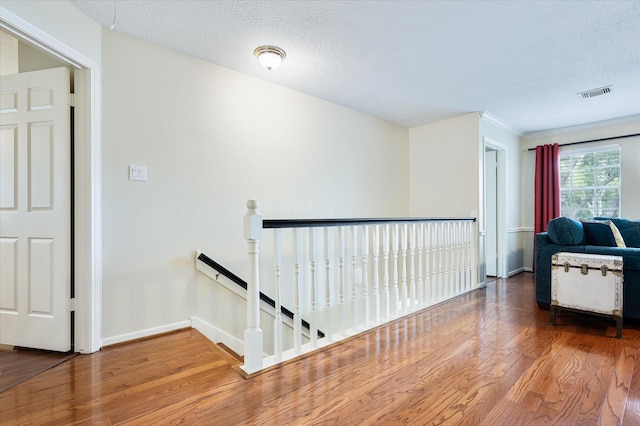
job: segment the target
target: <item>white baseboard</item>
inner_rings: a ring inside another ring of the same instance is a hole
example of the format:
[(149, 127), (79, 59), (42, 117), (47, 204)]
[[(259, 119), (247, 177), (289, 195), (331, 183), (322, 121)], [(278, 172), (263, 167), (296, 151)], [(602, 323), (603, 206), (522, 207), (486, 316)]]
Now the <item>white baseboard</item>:
[(522, 267), (515, 270), (511, 271), (508, 272), (507, 277), (510, 277), (525, 271), (525, 269), (526, 268)]
[(106, 346), (155, 335), (172, 331), (184, 328), (192, 327), (191, 321), (186, 320), (175, 323), (129, 333), (110, 337), (102, 339), (101, 344), (102, 346)]
[(191, 319), (191, 327), (197, 330), (211, 341), (215, 343), (222, 343), (241, 356), (244, 355), (244, 343), (240, 340), (205, 321), (197, 317), (193, 316)]
[(524, 272), (534, 272), (534, 271), (532, 267), (525, 267), (523, 268)]

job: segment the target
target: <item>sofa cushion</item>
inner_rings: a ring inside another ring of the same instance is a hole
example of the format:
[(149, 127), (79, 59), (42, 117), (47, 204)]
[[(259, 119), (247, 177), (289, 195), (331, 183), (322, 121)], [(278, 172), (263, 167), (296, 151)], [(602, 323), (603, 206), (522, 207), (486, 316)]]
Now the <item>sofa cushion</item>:
[(633, 247), (640, 248), (640, 220), (633, 220), (618, 218), (611, 218), (597, 217), (593, 219), (600, 220), (611, 220), (616, 226), (619, 230), (624, 240), (627, 247)]
[(584, 231), (587, 246), (588, 245), (614, 247), (626, 247), (625, 242), (620, 232), (614, 223), (610, 220), (583, 220), (582, 223)]
[(567, 245), (580, 245), (585, 243), (585, 235), (582, 224), (578, 221), (567, 217), (560, 217), (550, 220), (547, 226), (547, 232), (549, 237), (554, 244)]

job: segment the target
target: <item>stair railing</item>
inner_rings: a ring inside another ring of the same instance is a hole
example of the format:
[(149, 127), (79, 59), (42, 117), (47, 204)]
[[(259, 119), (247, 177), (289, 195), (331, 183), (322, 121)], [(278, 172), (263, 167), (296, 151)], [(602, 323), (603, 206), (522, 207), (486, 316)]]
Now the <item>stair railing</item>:
[[(256, 200), (248, 200), (244, 223), (244, 235), (247, 240), (250, 271), (247, 292), (247, 323), (243, 371), (250, 375), (280, 363), (306, 354), (443, 301), (478, 288), (477, 269), (477, 232), (475, 218), (406, 218), (262, 220)], [(261, 275), (275, 300), (275, 314), (273, 328), (273, 353), (265, 353), (262, 331), (259, 320)], [(281, 305), (285, 302), (293, 308), (293, 330), (282, 327)], [(308, 338), (303, 335), (300, 324), (303, 315), (310, 322)], [(267, 245), (261, 256), (259, 241), (263, 240), (272, 240), (272, 249)], [(272, 261), (273, 267), (261, 267), (260, 259)], [(325, 333), (317, 335), (319, 326)]]

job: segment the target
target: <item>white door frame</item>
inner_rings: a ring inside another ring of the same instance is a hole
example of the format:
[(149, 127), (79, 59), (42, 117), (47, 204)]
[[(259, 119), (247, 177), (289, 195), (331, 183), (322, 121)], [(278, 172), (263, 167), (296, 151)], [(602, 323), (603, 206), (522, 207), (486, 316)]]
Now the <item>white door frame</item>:
[(0, 5), (0, 28), (7, 32), (36, 46), (53, 55), (74, 69), (75, 81), (75, 97), (74, 190), (74, 242), (75, 319), (74, 324), (75, 333), (74, 346), (76, 352), (89, 353), (99, 350), (101, 346), (101, 295), (102, 291), (101, 202), (101, 84), (101, 71), (100, 64), (89, 58)]
[[(497, 151), (492, 149), (487, 148), (485, 151), (485, 181), (484, 194), (485, 200), (484, 219), (485, 217), (484, 225), (485, 233), (484, 237), (485, 249), (485, 274), (487, 277), (491, 276), (498, 277), (497, 258), (497, 181), (498, 183), (497, 174)], [(492, 269), (488, 268), (491, 263), (493, 265)]]
[[(483, 154), (487, 149), (497, 151), (497, 189), (496, 193), (497, 201), (497, 225), (497, 278), (507, 278), (508, 274), (507, 269), (507, 255), (506, 251), (508, 246), (507, 237), (507, 180), (507, 169), (506, 146), (494, 140), (483, 136)], [(486, 167), (484, 154), (482, 160), (483, 168), (483, 190), (482, 205), (483, 217), (486, 222), (486, 184), (485, 180), (486, 172)], [(483, 231), (486, 231), (486, 223), (483, 222)], [(486, 262), (486, 251), (483, 261)]]

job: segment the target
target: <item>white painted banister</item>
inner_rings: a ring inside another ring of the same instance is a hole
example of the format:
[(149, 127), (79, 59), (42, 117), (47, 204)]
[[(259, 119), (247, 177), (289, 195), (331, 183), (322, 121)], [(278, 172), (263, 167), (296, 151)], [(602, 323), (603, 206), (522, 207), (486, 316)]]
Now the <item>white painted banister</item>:
[[(477, 267), (477, 234), (474, 218), (339, 219), (319, 220), (262, 220), (255, 200), (249, 200), (245, 217), (245, 227), (250, 265), (250, 280), (247, 284), (247, 327), (245, 333), (245, 372), (251, 374), (279, 363), (316, 350), (400, 317), (477, 288), (475, 274)], [(265, 277), (263, 293), (275, 296), (275, 320), (264, 325), (266, 334), (273, 338), (273, 346), (264, 347), (259, 314), (260, 268), (258, 257), (262, 229), (271, 233), (266, 237), (273, 239), (272, 248), (263, 248), (262, 258), (271, 260), (274, 269)], [(293, 307), (292, 322), (282, 320), (282, 305)], [(304, 318), (308, 319), (309, 334), (304, 333), (301, 326)]]
[(282, 321), (281, 300), (281, 248), (282, 244), (281, 237), (281, 230), (279, 229), (274, 230), (274, 251), (275, 287), (275, 307), (274, 330), (274, 354), (276, 362), (282, 361), (283, 325)]
[(259, 205), (256, 200), (249, 200), (246, 204), (248, 211), (244, 218), (244, 236), (248, 243), (248, 254), (250, 265), (250, 274), (247, 291), (247, 327), (244, 334), (245, 345), (244, 364), (242, 367), (247, 373), (253, 373), (263, 369), (263, 333), (260, 327), (260, 316), (259, 295), (260, 291), (259, 280), (259, 243), (262, 233), (262, 218), (259, 213), (258, 209)]
[(294, 273), (293, 296), (294, 294), (294, 327), (293, 332), (294, 350), (296, 354), (300, 354), (302, 351), (302, 319), (300, 309), (300, 265), (299, 261), (300, 257), (300, 236), (298, 228), (293, 228), (293, 251)]

